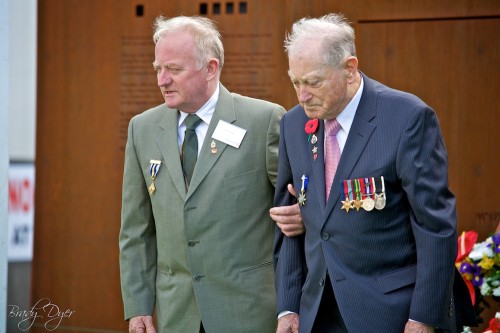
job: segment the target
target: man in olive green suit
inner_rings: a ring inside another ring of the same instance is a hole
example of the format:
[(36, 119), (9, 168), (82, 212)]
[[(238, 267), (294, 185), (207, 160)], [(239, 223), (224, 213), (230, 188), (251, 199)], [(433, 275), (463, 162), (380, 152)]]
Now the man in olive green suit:
[[(205, 18), (177, 17), (169, 20), (159, 17), (155, 23), (155, 60), (153, 64), (165, 103), (134, 117), (130, 123), (126, 148), (123, 187), (122, 223), (120, 234), (120, 267), (125, 316), (129, 321), (130, 332), (155, 332), (152, 316), (156, 308), (158, 331), (180, 333), (236, 333), (275, 332), (276, 327), (274, 282), (272, 254), (274, 225), (267, 212), (272, 205), (277, 169), (277, 156), (280, 119), (285, 110), (279, 105), (231, 93), (218, 82), (224, 59), (220, 35), (211, 21)], [(186, 125), (194, 113), (201, 120), (195, 129), (198, 155), (193, 173), (184, 170), (184, 139), (188, 137)]]

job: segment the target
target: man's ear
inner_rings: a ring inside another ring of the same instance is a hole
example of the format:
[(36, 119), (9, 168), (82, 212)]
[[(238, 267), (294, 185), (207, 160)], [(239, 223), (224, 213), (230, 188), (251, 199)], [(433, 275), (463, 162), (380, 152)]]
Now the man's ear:
[(217, 59), (213, 58), (211, 58), (208, 63), (207, 68), (206, 66), (207, 72), (207, 79), (210, 80), (217, 76), (219, 69), (219, 62)]
[(358, 61), (356, 57), (352, 56), (348, 58), (345, 63), (345, 68), (347, 75), (348, 82), (349, 81), (354, 80), (355, 77), (358, 70)]

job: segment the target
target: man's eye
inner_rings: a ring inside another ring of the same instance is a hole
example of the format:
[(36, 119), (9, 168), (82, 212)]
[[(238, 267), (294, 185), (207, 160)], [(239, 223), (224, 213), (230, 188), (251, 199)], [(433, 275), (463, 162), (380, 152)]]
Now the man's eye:
[(169, 72), (173, 74), (176, 74), (180, 72), (182, 70), (179, 68), (168, 68)]

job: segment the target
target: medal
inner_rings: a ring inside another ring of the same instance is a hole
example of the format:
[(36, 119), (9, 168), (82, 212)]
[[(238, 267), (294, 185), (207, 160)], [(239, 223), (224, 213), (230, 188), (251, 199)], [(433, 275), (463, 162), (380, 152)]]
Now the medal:
[(375, 194), (375, 203), (374, 205), (376, 209), (380, 210), (384, 208), (386, 203), (386, 200), (385, 193), (381, 193), (379, 194)]
[(354, 182), (356, 198), (353, 203), (353, 207), (358, 211), (362, 206), (363, 201), (362, 201), (360, 193), (360, 187), (359, 180), (355, 178)]
[(351, 180), (344, 180), (343, 185), (343, 191), (345, 195), (345, 199), (344, 201), (340, 201), (342, 202), (342, 206), (341, 209), (345, 209), (347, 213), (348, 213), (350, 209), (353, 209), (352, 200)]
[(298, 199), (298, 201), (299, 205), (304, 206), (306, 201), (306, 197), (304, 193), (300, 193)]
[(374, 209), (375, 205), (375, 201), (372, 198), (368, 197), (363, 200), (362, 208), (366, 210), (366, 211), (370, 211)]
[(299, 205), (304, 206), (306, 201), (306, 191), (308, 183), (308, 177), (304, 175), (301, 178), (302, 182), (301, 186), (301, 190), (298, 199)]
[(152, 195), (156, 188), (154, 182), (152, 182), (148, 188), (148, 191), (150, 195)]
[(383, 209), (384, 208), (386, 204), (385, 185), (383, 176), (381, 176), (380, 179), (380, 193), (376, 193), (376, 188), (375, 191), (375, 208), (379, 210)]
[(374, 209), (375, 205), (374, 201), (371, 197), (372, 193), (371, 188), (371, 180), (365, 177), (364, 182), (364, 189), (365, 196), (363, 200), (363, 203), (362, 208), (366, 210), (366, 211), (370, 211)]
[(311, 136), (311, 142), (312, 144), (316, 144), (318, 140), (317, 136), (314, 134)]
[(318, 149), (317, 146), (313, 146), (312, 153), (313, 151), (313, 157), (314, 161), (316, 160), (318, 155), (317, 152)]
[(148, 188), (148, 191), (150, 195), (152, 195), (156, 189), (154, 182), (155, 179), (160, 167), (161, 163), (161, 161), (157, 160), (150, 160), (150, 166), (149, 173), (152, 181)]
[(346, 195), (346, 199), (344, 201), (340, 201), (342, 202), (342, 208), (340, 209), (345, 209), (348, 214), (349, 210), (353, 208), (351, 204), (351, 202), (347, 196)]

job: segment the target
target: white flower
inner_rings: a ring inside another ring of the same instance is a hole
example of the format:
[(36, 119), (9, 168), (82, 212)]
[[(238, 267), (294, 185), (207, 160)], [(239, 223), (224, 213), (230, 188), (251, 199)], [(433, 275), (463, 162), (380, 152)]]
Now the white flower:
[(486, 296), (490, 295), (492, 290), (490, 286), (486, 283), (483, 282), (481, 286), (480, 287), (480, 291), (481, 295)]
[(493, 296), (500, 297), (500, 287), (498, 287), (494, 289), (492, 293)]
[(476, 261), (480, 261), (483, 257), (485, 255), (491, 259), (494, 255), (493, 251), (491, 246), (487, 246), (492, 243), (491, 236), (487, 241), (480, 243), (474, 245), (472, 250), (468, 256), (471, 260)]
[(493, 287), (499, 287), (500, 285), (500, 280), (496, 280), (490, 277), (490, 278), (487, 279), (488, 284), (489, 284)]

